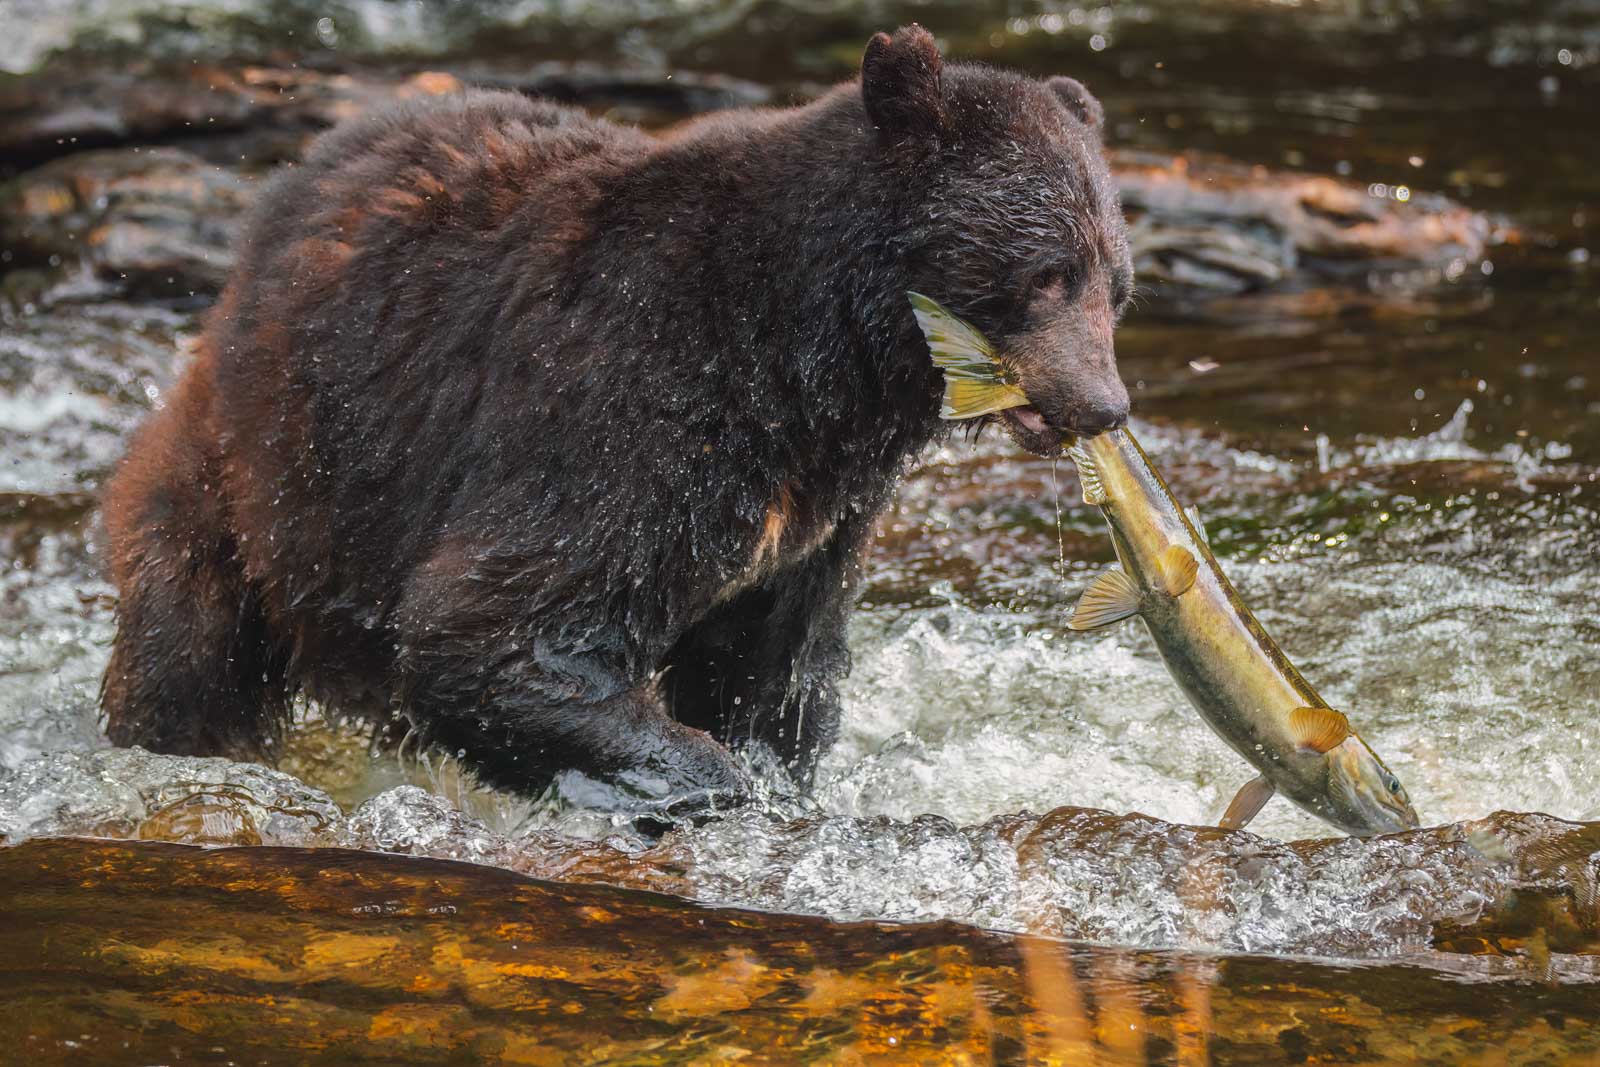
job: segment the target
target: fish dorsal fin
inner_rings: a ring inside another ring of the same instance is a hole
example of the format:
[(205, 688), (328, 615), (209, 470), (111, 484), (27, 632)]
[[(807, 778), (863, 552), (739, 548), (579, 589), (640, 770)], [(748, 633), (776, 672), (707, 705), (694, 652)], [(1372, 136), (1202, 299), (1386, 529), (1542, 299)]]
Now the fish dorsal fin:
[(1196, 505), (1190, 505), (1184, 509), (1192, 527), (1201, 540), (1209, 545), (1209, 535)]
[(969, 419), (1029, 403), (1027, 396), (1018, 385), (1016, 379), (999, 361), (993, 348), (981, 332), (930, 298), (911, 291), (908, 297), (935, 364), (945, 375), (945, 387), (940, 417), (952, 420)]
[(1084, 502), (1089, 505), (1098, 506), (1106, 504), (1109, 498), (1105, 490), (1096, 465), (1081, 443), (1074, 443), (1067, 451), (1067, 455), (1071, 458), (1077, 469), (1081, 484)]
[(1289, 714), (1289, 727), (1292, 738), (1299, 747), (1325, 754), (1340, 744), (1353, 733), (1345, 715), (1335, 710), (1324, 708), (1298, 707)]
[(1096, 577), (1082, 595), (1068, 624), (1070, 629), (1081, 631), (1108, 626), (1137, 614), (1140, 607), (1140, 591), (1131, 578), (1122, 570), (1113, 568)]
[(1221, 828), (1233, 830), (1241, 829), (1253, 819), (1275, 792), (1275, 787), (1264, 774), (1249, 781), (1242, 786), (1229, 805), (1218, 824)]
[(1198, 559), (1183, 546), (1171, 545), (1159, 556), (1159, 564), (1163, 589), (1169, 596), (1176, 597), (1187, 591), (1194, 583), (1198, 569)]

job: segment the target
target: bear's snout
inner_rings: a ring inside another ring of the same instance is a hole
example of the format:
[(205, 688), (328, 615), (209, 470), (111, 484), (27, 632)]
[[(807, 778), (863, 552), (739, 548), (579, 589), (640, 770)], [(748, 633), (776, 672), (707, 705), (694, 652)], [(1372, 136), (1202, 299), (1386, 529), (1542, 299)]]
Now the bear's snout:
[(1117, 373), (1117, 354), (1112, 340), (1117, 322), (1106, 279), (1099, 277), (1071, 292), (1057, 284), (1037, 293), (1029, 309), (1027, 327), (1002, 342), (1004, 361), (1013, 366), (1032, 405), (1007, 423), (1017, 444), (1035, 453), (1050, 453), (1073, 437), (1093, 437), (1128, 422), (1128, 390)]
[(1024, 432), (1012, 434), (1019, 446), (1046, 455), (1073, 437), (1092, 437), (1126, 423), (1130, 408), (1129, 394), (1117, 371), (1109, 312), (1098, 323), (1085, 316), (1081, 307), (1071, 307), (1013, 338), (1004, 355), (1007, 363), (1016, 369), (1032, 410), (1020, 412), (1020, 420), (1009, 420), (1007, 427)]
[(1039, 375), (1024, 374), (1022, 384), (1046, 425), (1059, 432), (1076, 436), (1094, 436), (1123, 424), (1128, 419), (1130, 400), (1126, 388), (1118, 375), (1113, 357), (1084, 356), (1067, 351), (1062, 353)]
[(1119, 379), (1113, 379), (1114, 389), (1104, 389), (1105, 395), (1090, 400), (1080, 405), (1077, 410), (1068, 416), (1065, 428), (1077, 435), (1092, 437), (1125, 424), (1129, 415), (1130, 401), (1125, 387)]

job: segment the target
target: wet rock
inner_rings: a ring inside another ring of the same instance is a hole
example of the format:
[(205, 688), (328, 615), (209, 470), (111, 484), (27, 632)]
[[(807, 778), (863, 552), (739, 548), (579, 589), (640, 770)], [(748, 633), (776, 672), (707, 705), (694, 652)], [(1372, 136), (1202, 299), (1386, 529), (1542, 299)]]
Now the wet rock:
[[(610, 114), (614, 118), (651, 125), (718, 109), (769, 103), (772, 91), (755, 83), (718, 74), (670, 70), (655, 66), (567, 61), (528, 63), (473, 61), (419, 73), (367, 69), (321, 70), (298, 66), (135, 63), (86, 66), (71, 60), (27, 77), (0, 76), (0, 154), (13, 166), (35, 163), (90, 148), (166, 142), (182, 145), (214, 159), (262, 165), (297, 158), (306, 139), (319, 130), (386, 101), (455, 91), (465, 84), (513, 90)], [(214, 151), (207, 143), (226, 144), (228, 153)]]
[[(242, 65), (130, 63), (86, 65), (69, 59), (28, 77), (11, 76), (0, 79), (0, 153), (14, 164), (41, 161), (89, 148), (169, 141), (199, 141), (250, 128), (276, 144), (296, 145), (316, 131), (386, 100), (451, 91), (461, 84), (452, 76), (431, 71), (414, 75), (334, 72), (298, 67)], [(286, 141), (270, 137), (272, 133), (293, 135)], [(256, 153), (267, 162), (274, 153)]]
[(146, 64), (120, 69), (53, 68), (45, 74), (0, 82), (0, 152), (15, 164), (50, 159), (0, 185), (0, 262), (12, 306), (74, 297), (208, 297), (220, 290), (232, 262), (234, 241), (266, 169), (298, 158), (314, 133), (387, 101), (460, 90), (461, 82), (446, 73), (356, 75), (291, 68), (249, 67), (228, 70), (207, 66), (155, 67)]
[(528, 67), (491, 64), (452, 65), (449, 70), (467, 84), (509, 89), (558, 102), (580, 106), (618, 121), (657, 126), (683, 117), (722, 109), (764, 105), (772, 102), (772, 90), (756, 83), (719, 74), (589, 62), (546, 61)]
[(1141, 281), (1225, 293), (1267, 288), (1297, 274), (1325, 278), (1356, 278), (1368, 270), (1425, 267), (1459, 275), (1464, 265), (1479, 262), (1495, 230), (1488, 218), (1439, 195), (1407, 192), (1405, 201), (1372, 196), (1367, 188), (1332, 178), (1271, 170), (1204, 155), (1122, 151), (1114, 153), (1114, 169), (1129, 220), (1137, 273)]
[[(475, 61), (453, 73), (327, 72), (302, 68), (139, 65), (129, 70), (64, 67), (0, 83), (0, 148), (26, 162), (90, 146), (171, 140), (182, 147), (79, 155), (24, 174), (0, 195), (1, 246), (13, 246), (13, 266), (85, 262), (97, 279), (119, 283), (136, 295), (212, 293), (226, 276), (231, 238), (252, 192), (248, 176), (267, 166), (298, 157), (312, 133), (390, 99), (454, 91), (465, 83), (505, 87), (651, 125), (722, 107), (767, 103), (771, 90), (739, 79), (668, 71), (658, 67), (559, 62), (514, 65), (499, 61)], [(1113, 154), (1140, 277), (1163, 291), (1223, 295), (1333, 282), (1366, 284), (1369, 272), (1422, 272), (1407, 287), (1461, 275), (1499, 235), (1488, 218), (1438, 195), (1407, 192), (1405, 201), (1373, 197), (1365, 187), (1325, 177), (1270, 170), (1203, 155), (1124, 151)]]
[[(0, 188), (0, 240), (9, 301), (14, 306), (75, 297), (172, 298), (214, 295), (225, 282), (238, 233), (266, 166), (297, 159), (315, 132), (387, 101), (458, 91), (463, 83), (451, 74), (346, 74), (262, 67), (237, 70), (191, 67), (56, 73), (0, 83), (0, 149), (16, 159), (62, 157), (20, 174)], [(617, 118), (658, 123), (715, 108), (766, 102), (765, 89), (721, 76), (607, 69), (583, 63), (544, 63), (529, 68), (479, 67), (473, 81), (612, 112)], [(85, 146), (166, 140), (179, 144), (77, 151)]]
[(239, 127), (257, 118), (273, 102), (269, 93), (257, 91), (237, 75), (209, 66), (188, 65), (163, 69), (139, 62), (128, 67), (64, 65), (30, 77), (7, 76), (0, 80), (0, 149), (12, 162), (48, 158), (87, 148)]
[(176, 148), (98, 150), (67, 157), (26, 173), (0, 189), (0, 244), (18, 264), (47, 264), (66, 275), (81, 270), (107, 290), (132, 296), (190, 296), (216, 293), (223, 284), (232, 261), (232, 247), (253, 194), (248, 180)]

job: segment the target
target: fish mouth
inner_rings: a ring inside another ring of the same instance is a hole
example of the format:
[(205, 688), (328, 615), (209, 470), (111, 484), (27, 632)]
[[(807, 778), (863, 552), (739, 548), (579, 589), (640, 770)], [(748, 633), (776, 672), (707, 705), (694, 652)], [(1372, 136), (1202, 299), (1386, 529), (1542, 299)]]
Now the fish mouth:
[(1057, 455), (1064, 446), (1070, 446), (1076, 439), (1071, 432), (1050, 426), (1038, 409), (1030, 404), (1005, 409), (998, 413), (1003, 427), (1014, 443), (1028, 452), (1045, 457)]
[(1414, 810), (1399, 811), (1385, 806), (1372, 805), (1363, 809), (1357, 817), (1346, 817), (1335, 822), (1351, 836), (1368, 837), (1403, 832), (1418, 828), (1420, 821)]

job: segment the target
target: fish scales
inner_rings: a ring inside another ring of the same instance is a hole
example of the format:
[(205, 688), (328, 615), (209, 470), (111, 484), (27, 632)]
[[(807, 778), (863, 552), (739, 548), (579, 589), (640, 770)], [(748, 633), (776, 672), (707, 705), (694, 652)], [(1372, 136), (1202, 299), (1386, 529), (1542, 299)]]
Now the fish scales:
[[(1069, 624), (1073, 629), (1097, 629), (1137, 614), (1145, 623), (1175, 682), (1212, 729), (1262, 774), (1242, 788), (1222, 820), (1225, 826), (1244, 827), (1274, 793), (1280, 792), (1306, 810), (1353, 834), (1398, 831), (1419, 822), (1401, 785), (1342, 713), (1332, 709), (1291, 663), (1232, 586), (1203, 537), (1129, 430), (1123, 427), (1075, 444), (1067, 452), (1078, 468), (1086, 502), (1099, 507), (1109, 526), (1121, 568), (1095, 579)], [(1173, 582), (1172, 571), (1183, 568), (1187, 579)]]
[[(1098, 505), (1109, 523), (1121, 567), (1131, 574), (1158, 574), (1161, 554), (1177, 545), (1196, 557), (1199, 564), (1194, 584), (1179, 597), (1147, 597), (1139, 614), (1157, 639), (1157, 647), (1175, 680), (1227, 743), (1252, 764), (1261, 767), (1265, 753), (1289, 746), (1287, 712), (1298, 707), (1329, 708), (1328, 704), (1297, 671), (1236, 592), (1210, 550), (1130, 432), (1120, 429), (1077, 444), (1069, 453), (1077, 462), (1095, 459), (1105, 495)], [(1246, 646), (1253, 647), (1266, 662), (1253, 664), (1237, 655)], [(1227, 714), (1231, 708), (1248, 709), (1255, 714)]]

